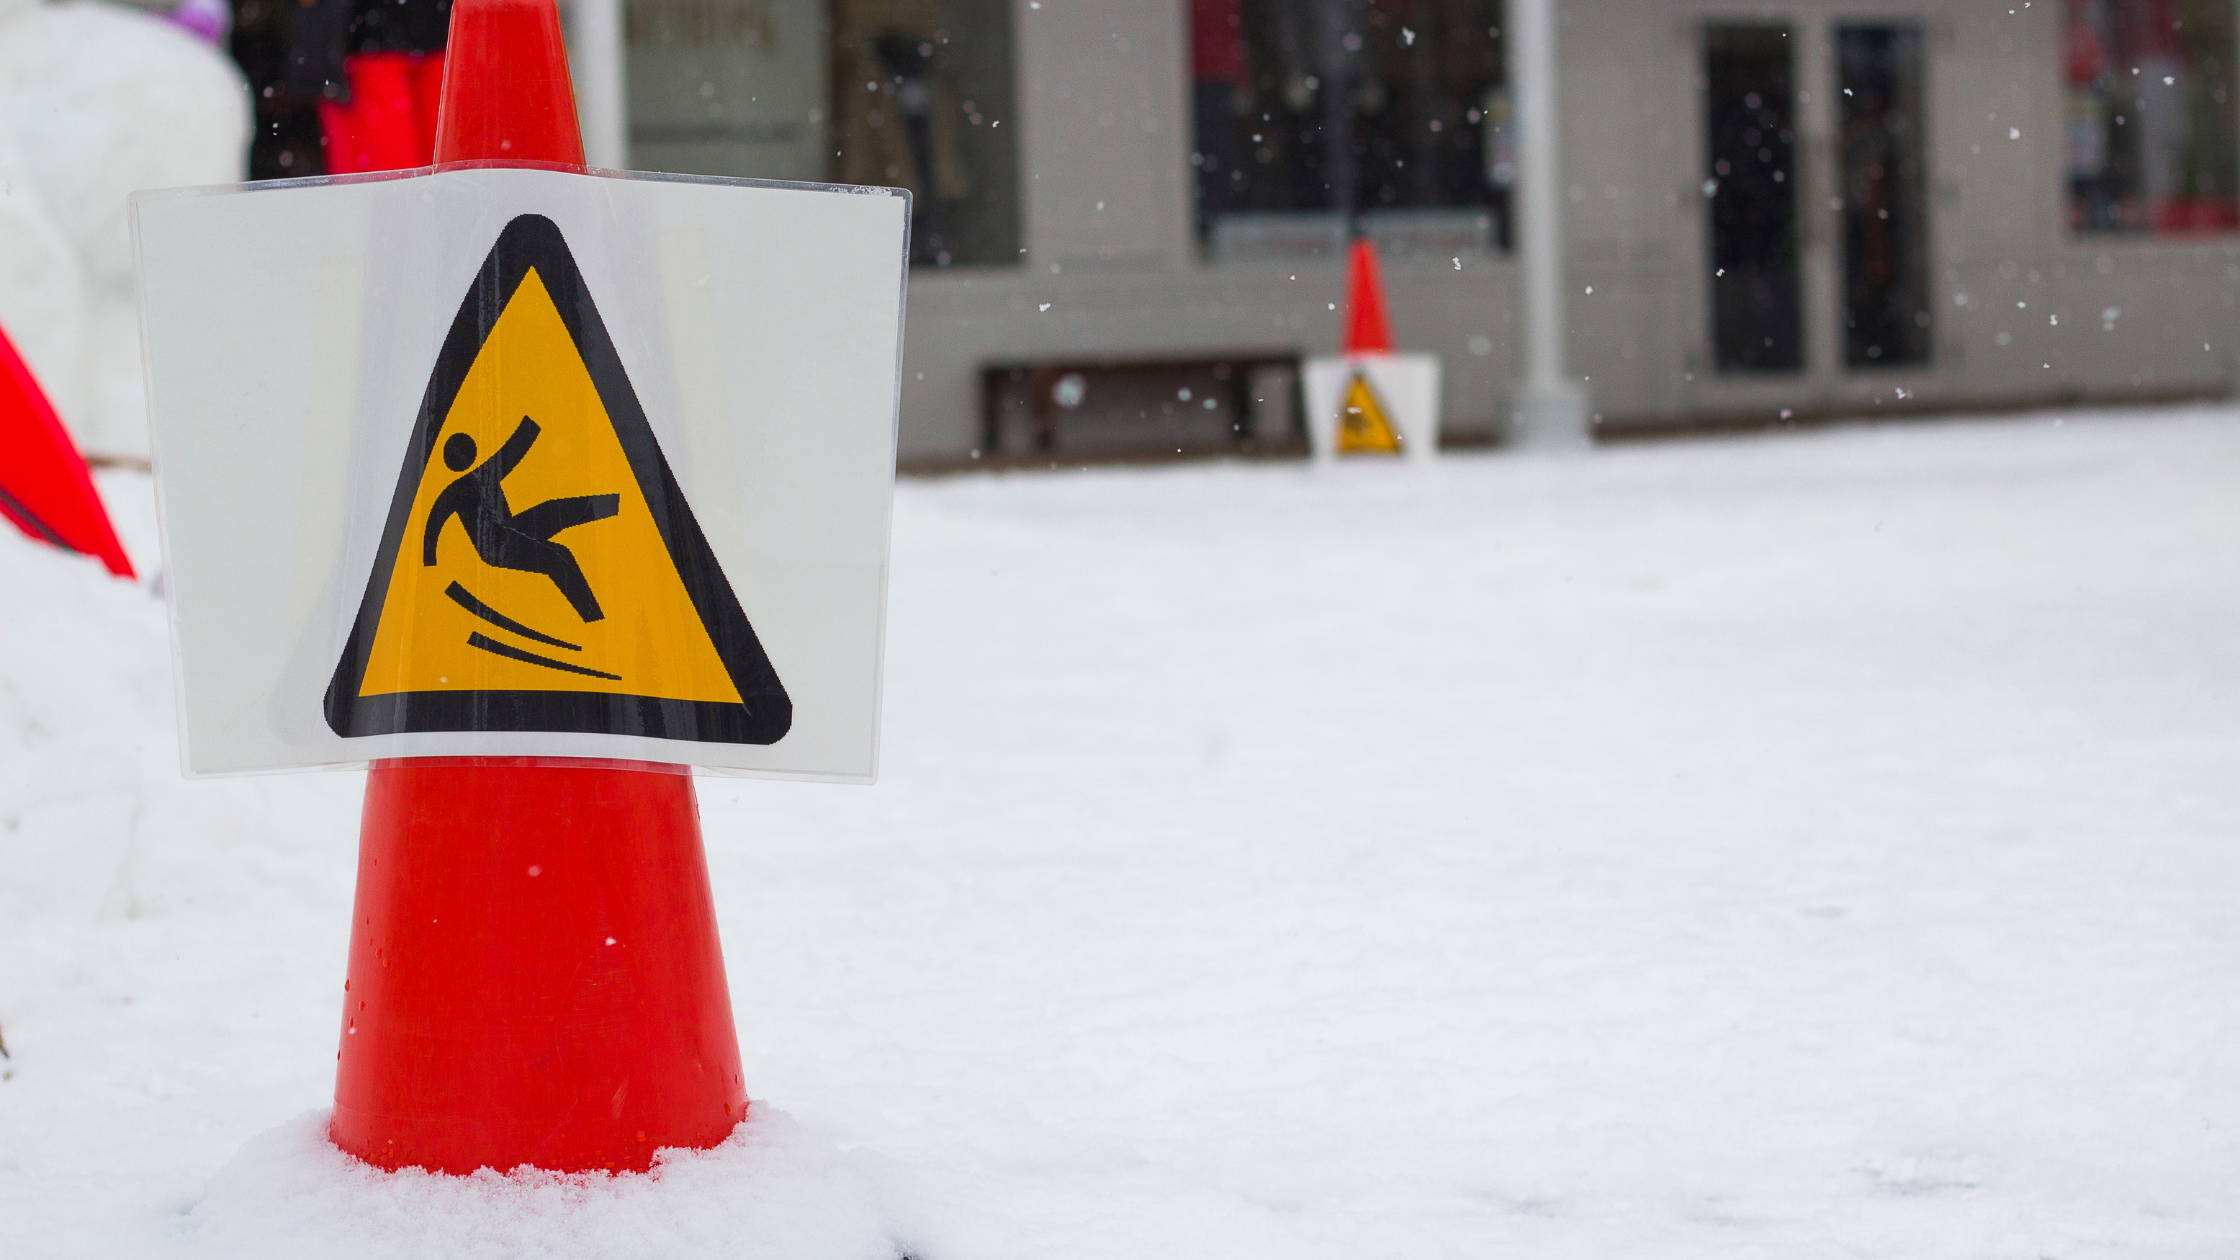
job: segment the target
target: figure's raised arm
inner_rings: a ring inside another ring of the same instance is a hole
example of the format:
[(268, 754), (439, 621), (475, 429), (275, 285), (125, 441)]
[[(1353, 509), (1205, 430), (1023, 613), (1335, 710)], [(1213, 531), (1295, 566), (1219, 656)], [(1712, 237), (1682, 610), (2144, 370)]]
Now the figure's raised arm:
[(497, 468), (500, 479), (510, 472), (526, 454), (542, 430), (531, 418), (524, 416), (520, 424), (499, 451), (492, 457), (491, 461)]

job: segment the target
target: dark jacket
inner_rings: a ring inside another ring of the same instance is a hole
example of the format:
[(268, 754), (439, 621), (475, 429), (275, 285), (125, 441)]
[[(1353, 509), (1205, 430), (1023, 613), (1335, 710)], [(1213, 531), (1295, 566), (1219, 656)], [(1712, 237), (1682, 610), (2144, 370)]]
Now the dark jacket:
[(304, 98), (347, 99), (348, 91), (343, 69), (344, 58), (360, 53), (388, 51), (430, 53), (444, 50), (448, 31), (451, 0), (296, 0), (289, 13), (289, 49), (285, 85), (291, 93)]

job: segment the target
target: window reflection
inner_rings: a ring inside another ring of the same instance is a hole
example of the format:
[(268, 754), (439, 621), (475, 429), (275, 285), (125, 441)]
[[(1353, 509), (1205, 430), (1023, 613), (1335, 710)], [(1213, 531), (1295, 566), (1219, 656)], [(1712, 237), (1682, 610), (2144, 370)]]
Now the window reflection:
[(2065, 161), (2072, 224), (2077, 230), (2100, 232), (2193, 232), (2240, 227), (2240, 200), (2236, 200), (2234, 107), (2230, 90), (2234, 43), (2229, 0), (2070, 0), (2066, 47)]
[(936, 266), (1016, 263), (1020, 233), (1009, 4), (1000, 0), (631, 0), (626, 5), (631, 164), (640, 169), (729, 176), (897, 186), (913, 193), (912, 262)]
[(907, 187), (913, 194), (912, 261), (939, 266), (1016, 262), (1020, 243), (1009, 7), (1005, 0), (840, 0), (834, 6), (834, 178), (839, 182)]
[(1508, 189), (1514, 178), (1509, 107), (1503, 79), (1499, 0), (1193, 0), (1192, 64), (1198, 233), (1209, 255), (1222, 261), (1334, 256), (1355, 229), (1375, 239), (1384, 253), (1448, 255), (1507, 247)]
[(1843, 220), (1845, 357), (1849, 367), (1917, 365), (1929, 362), (1931, 345), (1925, 177), (1922, 149), (1925, 66), (1923, 37), (1918, 23), (1842, 26), (1836, 33), (1839, 97), (1839, 186)]

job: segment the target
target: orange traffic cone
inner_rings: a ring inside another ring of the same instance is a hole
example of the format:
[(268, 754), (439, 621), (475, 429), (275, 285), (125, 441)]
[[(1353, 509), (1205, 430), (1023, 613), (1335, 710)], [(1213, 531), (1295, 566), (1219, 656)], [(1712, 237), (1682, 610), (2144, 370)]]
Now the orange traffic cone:
[[(747, 1104), (690, 774), (683, 767), (525, 757), (379, 762), (368, 777), (331, 1139), (345, 1151), (384, 1168), (416, 1166), (452, 1173), (527, 1165), (560, 1171), (646, 1169), (657, 1147), (716, 1145), (745, 1117)], [(454, 0), (436, 160), (582, 164), (583, 154), (554, 0)]]
[(1345, 354), (1388, 353), (1394, 349), (1387, 313), (1387, 307), (1373, 245), (1365, 238), (1357, 238), (1352, 245), (1349, 258), (1344, 337), (1340, 351)]
[(585, 160), (571, 81), (564, 54), (555, 0), (455, 0), (447, 45), (434, 156), (436, 163), (483, 160), (557, 163), (581, 167)]

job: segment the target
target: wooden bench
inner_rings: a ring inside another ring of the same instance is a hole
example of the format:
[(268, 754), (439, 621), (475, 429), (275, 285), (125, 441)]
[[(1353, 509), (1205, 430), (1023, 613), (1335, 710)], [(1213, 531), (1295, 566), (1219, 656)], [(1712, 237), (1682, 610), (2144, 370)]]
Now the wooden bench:
[[(1299, 353), (1261, 350), (1229, 353), (1131, 357), (1113, 356), (1044, 359), (986, 364), (981, 369), (982, 449), (992, 455), (1002, 451), (1008, 386), (1024, 392), (1030, 444), (1038, 454), (1057, 450), (1063, 416), (1080, 403), (1066, 404), (1060, 397), (1061, 384), (1071, 376), (1079, 376), (1086, 390), (1116, 378), (1191, 375), (1211, 377), (1222, 394), (1230, 421), (1230, 448), (1237, 450), (1280, 448), (1297, 443)], [(1252, 429), (1256, 415), (1254, 376), (1271, 368), (1291, 373), (1293, 396), (1282, 410), (1289, 432), (1258, 434)]]

